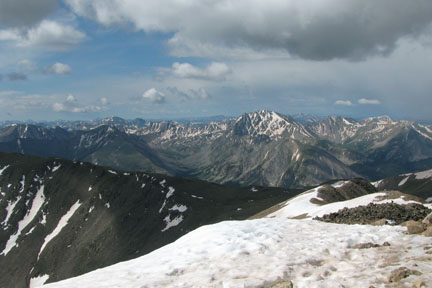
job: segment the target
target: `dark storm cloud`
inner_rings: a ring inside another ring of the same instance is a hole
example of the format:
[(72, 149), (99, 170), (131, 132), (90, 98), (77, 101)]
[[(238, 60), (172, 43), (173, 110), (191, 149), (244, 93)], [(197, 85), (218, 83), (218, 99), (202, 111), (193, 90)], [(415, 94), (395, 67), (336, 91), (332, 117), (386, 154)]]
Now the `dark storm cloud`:
[[(432, 1), (417, 0), (413, 1), (394, 0), (380, 1), (366, 1), (345, 1), (350, 4), (341, 4), (344, 8), (341, 12), (319, 14), (308, 24), (304, 26), (293, 25), (294, 29), (290, 31), (291, 36), (281, 43), (289, 52), (302, 58), (317, 60), (324, 60), (336, 58), (343, 58), (360, 59), (370, 55), (387, 55), (395, 49), (398, 40), (404, 37), (416, 37), (432, 23)], [(271, 43), (271, 39), (266, 39)]]
[(23, 26), (31, 25), (41, 20), (48, 15), (54, 11), (58, 6), (57, 0), (0, 0), (0, 25), (12, 27)]
[(11, 81), (24, 81), (28, 79), (27, 76), (27, 75), (20, 73), (12, 72), (14, 73), (9, 73), (7, 76), (8, 80)]
[(146, 31), (159, 31), (176, 33), (169, 42), (174, 55), (183, 56), (223, 57), (233, 50), (241, 48), (270, 54), (276, 50), (282, 50), (301, 58), (314, 60), (347, 59), (360, 59), (373, 55), (386, 55), (392, 52), (402, 37), (416, 37), (430, 25), (432, 20), (432, 0), (323, 0), (319, 1), (311, 0), (273, 0), (261, 1), (239, 0), (203, 1), (193, 0), (189, 1), (129, 0), (112, 0), (109, 7), (104, 5), (104, 0), (65, 0), (78, 15), (91, 18), (98, 22), (108, 26), (123, 26), (131, 23), (138, 29)]

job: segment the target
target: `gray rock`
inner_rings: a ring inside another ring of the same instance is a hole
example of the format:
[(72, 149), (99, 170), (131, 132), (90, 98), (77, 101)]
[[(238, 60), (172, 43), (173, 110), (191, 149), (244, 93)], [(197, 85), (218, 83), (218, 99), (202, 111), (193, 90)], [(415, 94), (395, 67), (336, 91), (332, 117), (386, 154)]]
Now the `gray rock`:
[(368, 242), (366, 243), (360, 243), (353, 246), (352, 248), (357, 249), (364, 249), (380, 247), (387, 246), (391, 246), (389, 242), (385, 242), (381, 245), (374, 243)]
[(292, 282), (293, 281), (283, 281), (285, 282), (281, 282), (276, 284), (270, 287), (273, 288), (293, 288), (294, 286)]
[(424, 218), (423, 223), (428, 225), (432, 225), (432, 212), (430, 213)]
[(414, 287), (416, 288), (427, 287), (425, 283), (422, 279), (417, 279), (414, 283)]
[(393, 283), (398, 282), (403, 279), (408, 277), (411, 275), (421, 275), (422, 273), (416, 270), (412, 270), (405, 267), (399, 267), (399, 268), (392, 271), (389, 277), (389, 283)]
[(429, 237), (432, 237), (432, 226), (428, 226), (426, 230), (423, 232), (422, 231), (422, 235)]
[(405, 226), (407, 227), (408, 234), (419, 234), (426, 230), (426, 228), (423, 223), (410, 220), (412, 221), (407, 221)]

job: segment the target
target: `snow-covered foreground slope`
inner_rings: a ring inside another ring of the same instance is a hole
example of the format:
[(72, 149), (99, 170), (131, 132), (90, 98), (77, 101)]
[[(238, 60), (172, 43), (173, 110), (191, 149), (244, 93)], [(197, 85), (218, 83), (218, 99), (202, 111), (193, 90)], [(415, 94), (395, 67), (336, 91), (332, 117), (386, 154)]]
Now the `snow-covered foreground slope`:
[[(431, 259), (425, 257), (424, 247), (430, 245), (430, 238), (416, 235), (408, 235), (404, 233), (405, 228), (398, 226), (370, 226), (331, 224), (310, 220), (296, 220), (276, 218), (267, 218), (255, 220), (223, 222), (199, 228), (173, 243), (142, 257), (88, 273), (82, 276), (43, 286), (48, 288), (97, 287), (153, 287), (270, 287), (278, 282), (291, 280), (295, 287), (370, 287), (384, 287), (392, 270), (402, 266), (422, 272), (422, 276), (410, 276), (399, 283), (411, 283), (419, 277), (426, 283), (432, 283), (432, 270)], [(370, 242), (382, 245), (387, 240), (391, 246), (366, 249), (357, 249), (352, 246), (361, 243)]]

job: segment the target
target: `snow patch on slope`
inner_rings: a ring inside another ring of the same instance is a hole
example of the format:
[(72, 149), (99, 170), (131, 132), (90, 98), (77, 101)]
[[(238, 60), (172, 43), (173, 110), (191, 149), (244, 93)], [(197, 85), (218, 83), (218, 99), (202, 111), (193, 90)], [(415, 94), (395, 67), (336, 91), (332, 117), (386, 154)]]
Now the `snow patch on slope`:
[(406, 183), (409, 178), (409, 176), (406, 177), (399, 182), (398, 186), (402, 186)]
[(419, 180), (423, 179), (432, 178), (432, 169), (430, 170), (424, 171), (416, 173), (415, 172), (416, 179), (420, 179)]
[(171, 208), (168, 209), (171, 211), (177, 211), (181, 213), (185, 212), (187, 210), (187, 206), (178, 204), (176, 204)]
[(70, 219), (74, 214), (76, 210), (80, 207), (81, 203), (79, 203), (79, 199), (69, 210), (59, 221), (56, 227), (50, 234), (46, 236), (39, 252), (38, 257), (38, 259), (46, 246), (52, 239), (56, 237), (67, 224)]
[(42, 286), (48, 279), (49, 277), (49, 275), (42, 275), (30, 279), (29, 288), (34, 288)]
[(8, 165), (4, 166), (4, 167), (0, 169), (0, 177), (4, 171), (10, 166)]
[[(5, 219), (2, 223), (3, 226), (6, 226), (9, 220), (9, 219), (13, 213), (14, 209), (17, 204), (21, 199), (20, 197), (16, 197), (18, 198), (14, 201), (10, 202), (8, 202), (8, 206), (6, 208), (7, 214)], [(4, 230), (6, 229), (5, 227)]]
[(60, 169), (61, 168), (61, 164), (57, 164), (59, 165), (53, 167), (52, 172), (53, 173)]
[(348, 182), (349, 181), (339, 181), (337, 182), (332, 184), (331, 186), (334, 188), (339, 188), (343, 186), (344, 184)]
[(285, 202), (283, 208), (269, 215), (269, 217), (279, 217), (290, 218), (298, 216), (310, 212), (308, 211), (313, 211), (321, 206), (316, 204), (315, 204), (310, 201), (312, 198), (318, 199), (318, 191), (320, 187), (319, 187), (309, 190)]
[(383, 180), (378, 180), (380, 181), (371, 182), (372, 185), (376, 188), (381, 184)]
[(173, 219), (171, 219), (171, 215), (170, 214), (164, 218), (164, 221), (166, 224), (165, 228), (160, 231), (163, 232), (164, 232), (171, 228), (176, 226), (180, 224), (183, 220), (183, 216), (181, 215), (178, 216)]
[(45, 200), (44, 191), (44, 185), (42, 185), (37, 192), (34, 198), (32, 203), (31, 208), (24, 217), (18, 224), (18, 229), (16, 233), (10, 236), (3, 251), (0, 255), (2, 255), (6, 256), (10, 251), (13, 248), (17, 245), (16, 241), (17, 241), (22, 232), (33, 220), (39, 211), (43, 204)]
[[(424, 137), (430, 139), (428, 140), (432, 140), (432, 137), (426, 133), (417, 128), (415, 125), (411, 125), (414, 130)], [(427, 132), (432, 133), (432, 132), (427, 126), (421, 125), (419, 124), (418, 126), (426, 130)]]
[(175, 190), (174, 188), (170, 186), (171, 187), (168, 187), (169, 190), (166, 195), (166, 199), (167, 199), (173, 195), (175, 191)]

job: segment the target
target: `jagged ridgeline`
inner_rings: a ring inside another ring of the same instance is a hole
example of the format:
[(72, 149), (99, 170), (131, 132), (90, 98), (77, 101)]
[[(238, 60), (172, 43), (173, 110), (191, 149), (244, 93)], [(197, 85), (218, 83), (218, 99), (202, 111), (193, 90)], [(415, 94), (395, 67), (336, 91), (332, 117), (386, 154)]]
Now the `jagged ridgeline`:
[(72, 277), (95, 269), (143, 255), (175, 240), (192, 230), (202, 225), (232, 219), (245, 219), (275, 204), (296, 195), (301, 191), (276, 188), (264, 188), (256, 186), (242, 187), (229, 187), (197, 180), (192, 180), (139, 172), (125, 172), (81, 162), (21, 155), (12, 153), (0, 153), (0, 252), (0, 282), (2, 287), (27, 287), (31, 279), (45, 275), (49, 278), (48, 282)]
[(173, 121), (152, 122), (140, 119), (126, 120), (119, 118), (109, 118), (98, 121), (49, 123), (37, 125), (9, 125), (0, 130), (0, 151), (45, 156), (59, 157), (127, 170), (161, 173), (174, 176), (191, 177), (223, 184), (275, 186), (280, 187), (299, 187), (317, 185), (328, 180), (361, 177), (374, 181), (395, 175), (428, 169), (432, 168), (432, 126), (406, 121), (394, 121), (388, 117), (377, 117), (358, 120), (341, 117), (329, 117), (321, 119), (310, 117), (295, 118), (274, 112), (264, 110), (245, 114), (236, 119), (226, 119), (215, 121), (181, 123)]

